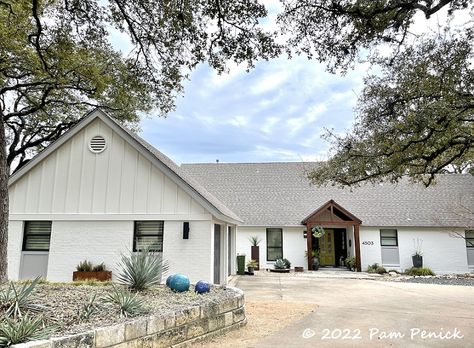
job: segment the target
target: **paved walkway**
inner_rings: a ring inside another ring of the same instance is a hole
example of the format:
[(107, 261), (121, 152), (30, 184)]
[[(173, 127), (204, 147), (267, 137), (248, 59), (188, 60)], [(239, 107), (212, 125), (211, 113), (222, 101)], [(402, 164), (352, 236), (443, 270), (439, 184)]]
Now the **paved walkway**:
[[(248, 301), (274, 301), (305, 302), (319, 305), (317, 310), (276, 333), (263, 338), (252, 347), (390, 347), (474, 347), (474, 287), (402, 283), (379, 281), (374, 277), (361, 274), (355, 275), (371, 279), (348, 279), (349, 274), (334, 274), (328, 273), (276, 274), (262, 271), (256, 276), (240, 276), (235, 279), (236, 286), (244, 290)], [(281, 313), (281, 320), (285, 320), (285, 313)], [(423, 330), (426, 337), (422, 338)]]

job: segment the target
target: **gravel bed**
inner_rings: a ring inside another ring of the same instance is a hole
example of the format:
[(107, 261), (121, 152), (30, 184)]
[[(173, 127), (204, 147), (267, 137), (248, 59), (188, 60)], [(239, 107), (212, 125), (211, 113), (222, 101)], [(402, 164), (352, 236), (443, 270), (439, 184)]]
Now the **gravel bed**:
[(402, 276), (395, 278), (389, 278), (386, 280), (392, 281), (413, 283), (428, 284), (450, 285), (467, 286), (474, 286), (474, 274), (468, 274), (464, 275), (450, 275), (428, 276)]
[[(121, 317), (117, 307), (103, 301), (106, 296), (112, 289), (111, 285), (103, 286), (56, 284), (39, 284), (31, 298), (31, 303), (44, 307), (41, 312), (44, 316), (46, 325), (54, 328), (54, 336), (62, 336), (74, 334), (86, 331), (90, 329), (130, 320), (130, 318)], [(145, 311), (143, 315), (155, 314), (166, 315), (174, 312), (178, 312), (188, 307), (213, 303), (235, 296), (235, 291), (221, 287), (211, 287), (211, 292), (206, 294), (196, 294), (192, 285), (188, 292), (178, 293), (172, 291), (167, 287), (163, 285), (138, 293), (137, 296), (145, 300)], [(99, 305), (99, 310), (86, 320), (80, 320), (80, 314), (83, 307), (95, 293), (96, 295), (95, 303)], [(0, 317), (4, 314), (0, 307)]]

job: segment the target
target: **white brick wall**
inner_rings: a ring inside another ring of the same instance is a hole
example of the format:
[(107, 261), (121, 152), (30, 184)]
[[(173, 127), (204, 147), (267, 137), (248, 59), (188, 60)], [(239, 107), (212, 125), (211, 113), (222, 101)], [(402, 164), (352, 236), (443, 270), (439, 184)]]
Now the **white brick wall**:
[(175, 273), (182, 273), (188, 275), (193, 284), (199, 280), (213, 281), (211, 271), (212, 261), (212, 240), (211, 240), (213, 224), (209, 221), (190, 221), (190, 226), (189, 239), (185, 240), (182, 236), (183, 221), (165, 221), (164, 230), (164, 259), (168, 260), (170, 267), (170, 274)]
[(53, 281), (72, 281), (72, 272), (75, 271), (77, 264), (86, 259), (96, 264), (104, 262), (108, 269), (116, 273), (116, 266), (120, 259), (121, 253), (126, 253), (133, 248), (133, 221), (54, 221), (52, 227), (52, 232), (48, 265), (48, 280)]

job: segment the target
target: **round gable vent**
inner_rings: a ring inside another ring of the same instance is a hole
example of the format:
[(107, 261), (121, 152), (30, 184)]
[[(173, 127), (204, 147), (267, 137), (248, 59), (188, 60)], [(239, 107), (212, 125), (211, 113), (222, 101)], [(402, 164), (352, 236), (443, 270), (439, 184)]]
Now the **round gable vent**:
[(90, 140), (89, 147), (90, 151), (94, 153), (100, 153), (104, 151), (106, 147), (106, 142), (104, 137), (100, 136), (95, 136)]

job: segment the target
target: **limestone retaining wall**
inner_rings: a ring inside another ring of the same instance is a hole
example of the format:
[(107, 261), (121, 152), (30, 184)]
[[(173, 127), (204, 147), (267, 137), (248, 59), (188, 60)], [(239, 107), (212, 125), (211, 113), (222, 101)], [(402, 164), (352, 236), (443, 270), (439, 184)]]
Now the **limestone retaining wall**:
[(158, 314), (132, 319), (126, 322), (106, 327), (99, 328), (73, 336), (54, 338), (43, 341), (34, 341), (13, 346), (17, 348), (80, 348), (87, 347), (106, 348), (110, 347), (119, 348), (147, 348), (170, 347), (185, 347), (196, 341), (212, 336), (216, 336), (245, 325), (246, 321), (243, 292), (235, 288), (229, 288), (235, 291), (235, 296), (218, 303), (190, 307), (182, 311), (162, 317)]

